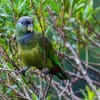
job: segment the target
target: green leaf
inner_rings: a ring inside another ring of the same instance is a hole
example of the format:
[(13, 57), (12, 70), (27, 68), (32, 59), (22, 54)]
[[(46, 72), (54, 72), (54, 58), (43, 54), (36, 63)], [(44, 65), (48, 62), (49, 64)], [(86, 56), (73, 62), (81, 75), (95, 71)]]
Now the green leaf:
[(0, 38), (0, 46), (3, 46), (6, 50), (8, 47), (8, 46), (5, 40), (6, 39)]
[(24, 0), (19, 7), (19, 11), (22, 10), (23, 7), (25, 6), (26, 0)]
[(35, 93), (32, 93), (32, 100), (39, 100)]
[(76, 3), (77, 5), (78, 1), (79, 0), (71, 0), (71, 4), (72, 8), (73, 9)]
[(85, 7), (86, 4), (85, 3), (81, 3), (75, 10), (74, 13), (78, 12), (78, 11), (84, 7)]
[(84, 100), (95, 100), (95, 95), (94, 91), (92, 91), (87, 85), (86, 88), (87, 93), (83, 91), (82, 92), (82, 93), (84, 96), (85, 97)]
[(46, 99), (47, 100), (52, 100), (53, 94), (49, 95), (48, 95)]
[(11, 93), (12, 94), (13, 93), (12, 89), (15, 89), (18, 87), (15, 85), (10, 86), (13, 88), (11, 89), (12, 88), (8, 88), (7, 92), (5, 93), (7, 94)]

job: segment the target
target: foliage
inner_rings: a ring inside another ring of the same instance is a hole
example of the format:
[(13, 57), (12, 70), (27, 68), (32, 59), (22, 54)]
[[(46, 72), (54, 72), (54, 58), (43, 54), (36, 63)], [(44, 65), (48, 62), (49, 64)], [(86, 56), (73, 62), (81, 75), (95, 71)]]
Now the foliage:
[[(87, 85), (91, 88), (86, 87), (87, 95), (86, 100), (95, 96), (98, 98), (98, 92), (96, 88), (99, 87), (100, 89), (100, 82), (99, 84), (100, 76), (100, 33), (99, 35), (100, 30), (99, 26), (100, 24), (100, 20), (96, 18), (99, 12), (100, 14), (100, 7), (94, 8), (93, 6), (96, 0), (42, 0), (0, 0), (0, 94), (3, 100), (9, 99), (18, 100), (22, 99), (29, 100), (37, 100), (43, 98), (41, 99), (48, 100), (57, 99), (61, 100), (70, 98), (73, 100), (77, 98), (76, 100), (80, 98), (79, 94), (75, 93), (78, 91), (80, 93), (80, 89), (83, 87), (76, 86), (75, 88), (75, 83), (76, 85), (78, 81), (83, 80), (86, 82), (81, 85), (83, 86)], [(70, 78), (67, 82), (62, 82), (58, 79), (55, 76), (50, 83), (50, 79), (49, 75), (46, 75), (46, 76), (41, 74), (41, 72), (33, 68), (29, 70), (25, 73), (25, 75), (20, 74), (19, 69), (20, 70), (22, 65), (18, 54), (18, 50), (16, 40), (16, 34), (15, 25), (19, 17), (24, 16), (26, 15), (31, 16), (34, 20), (34, 30), (39, 32), (42, 34), (47, 36), (51, 41), (55, 50), (57, 53), (64, 69)], [(84, 93), (85, 95), (85, 90)]]
[[(87, 85), (86, 88), (87, 94), (83, 92), (84, 96), (85, 96), (84, 100), (95, 100), (96, 95), (95, 94)], [(99, 92), (100, 90), (96, 90)]]

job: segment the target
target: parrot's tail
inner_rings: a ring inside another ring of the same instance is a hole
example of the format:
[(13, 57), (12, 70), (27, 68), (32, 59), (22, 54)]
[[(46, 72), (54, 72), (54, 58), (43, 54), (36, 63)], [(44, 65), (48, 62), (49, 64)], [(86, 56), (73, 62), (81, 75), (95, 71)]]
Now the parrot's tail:
[(68, 77), (65, 72), (61, 70), (58, 74), (57, 72), (57, 77), (62, 80), (64, 80), (68, 79)]
[(68, 77), (64, 71), (65, 70), (63, 70), (59, 67), (54, 67), (56, 68), (52, 68), (49, 73), (53, 75), (56, 75), (59, 79), (64, 80), (68, 79)]

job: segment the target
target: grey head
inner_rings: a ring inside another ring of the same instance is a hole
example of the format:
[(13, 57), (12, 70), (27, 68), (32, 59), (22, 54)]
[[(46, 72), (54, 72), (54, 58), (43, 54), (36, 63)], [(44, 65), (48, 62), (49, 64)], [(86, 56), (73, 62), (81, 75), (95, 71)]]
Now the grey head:
[(18, 34), (20, 33), (33, 32), (33, 21), (32, 17), (27, 16), (23, 16), (19, 18), (16, 25), (16, 30)]
[(33, 25), (33, 21), (32, 17), (27, 16), (23, 16), (21, 17), (20, 17), (18, 21), (17, 22), (17, 23), (21, 23), (21, 24), (26, 26), (31, 25)]

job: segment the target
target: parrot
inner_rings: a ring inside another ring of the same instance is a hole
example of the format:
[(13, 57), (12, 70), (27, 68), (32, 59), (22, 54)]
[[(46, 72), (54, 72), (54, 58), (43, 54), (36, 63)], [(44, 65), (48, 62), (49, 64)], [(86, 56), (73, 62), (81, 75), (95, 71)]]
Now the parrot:
[(55, 52), (52, 44), (49, 39), (45, 36), (39, 33), (34, 31), (34, 23), (32, 17), (28, 16), (24, 16), (20, 17), (16, 23), (16, 32), (17, 30), (16, 36), (16, 40), (18, 44), (18, 52), (21, 58), (21, 60), (22, 64), (28, 67), (32, 67), (33, 66), (38, 69), (40, 70), (47, 69), (48, 69), (48, 74), (52, 75), (56, 75), (59, 79), (63, 80), (67, 79), (67, 76), (61, 66), (61, 64), (56, 53)]

